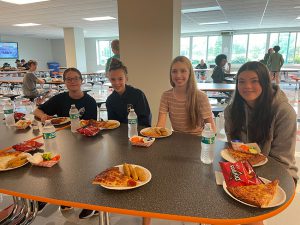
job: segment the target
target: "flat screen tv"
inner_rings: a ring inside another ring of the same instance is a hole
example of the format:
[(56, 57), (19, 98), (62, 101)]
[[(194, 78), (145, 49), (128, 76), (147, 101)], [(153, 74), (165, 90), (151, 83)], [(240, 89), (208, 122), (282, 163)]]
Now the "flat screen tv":
[(18, 43), (16, 42), (0, 42), (0, 59), (17, 59), (18, 57)]

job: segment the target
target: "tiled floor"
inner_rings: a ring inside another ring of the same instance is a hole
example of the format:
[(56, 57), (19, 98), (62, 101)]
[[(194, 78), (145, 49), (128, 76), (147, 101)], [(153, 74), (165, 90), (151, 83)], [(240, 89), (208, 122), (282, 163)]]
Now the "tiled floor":
[[(59, 211), (58, 206), (52, 205), (47, 205), (44, 211), (40, 213), (32, 224), (35, 225), (89, 225), (98, 224), (98, 218), (96, 217), (84, 220), (80, 220), (78, 216), (81, 210), (79, 209), (74, 209), (70, 211), (64, 212), (63, 214)], [(296, 195), (294, 200), (288, 208), (278, 215), (265, 221), (265, 225), (298, 225), (300, 220), (299, 205), (300, 207), (300, 185), (298, 185)], [(290, 102), (294, 108), (297, 113), (298, 123), (297, 139), (296, 148), (296, 159), (298, 168), (300, 168), (300, 90), (295, 90), (295, 86), (287, 84), (281, 84), (281, 88), (284, 90), (288, 97)], [(141, 218), (134, 217), (122, 215), (112, 214), (110, 215), (111, 221), (111, 225), (141, 225)], [(171, 221), (156, 219), (152, 219), (152, 225), (197, 225), (192, 223), (186, 223), (175, 221)], [(8, 206), (11, 202), (11, 197), (7, 196), (3, 196), (3, 198), (0, 197), (0, 210)], [(104, 110), (100, 112), (101, 118), (105, 119), (107, 116)], [(218, 137), (224, 140), (225, 136), (221, 133)]]

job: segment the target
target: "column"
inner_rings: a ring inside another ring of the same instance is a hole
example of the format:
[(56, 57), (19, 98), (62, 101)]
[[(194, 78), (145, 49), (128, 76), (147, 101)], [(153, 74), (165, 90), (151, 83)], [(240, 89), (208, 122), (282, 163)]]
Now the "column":
[(120, 53), (121, 59), (128, 68), (128, 75), (129, 79), (128, 83), (137, 88), (141, 89), (145, 94), (149, 102), (152, 114), (152, 125), (156, 125), (158, 114), (160, 98), (163, 92), (171, 88), (169, 77), (170, 64), (173, 58), (179, 55), (180, 45), (181, 7), (181, 0), (125, 0), (118, 0), (118, 17), (119, 25)]
[(84, 36), (83, 29), (79, 28), (64, 28), (64, 40), (66, 57), (66, 61), (67, 67), (74, 67), (78, 69), (82, 72), (86, 72), (86, 58), (85, 49)]

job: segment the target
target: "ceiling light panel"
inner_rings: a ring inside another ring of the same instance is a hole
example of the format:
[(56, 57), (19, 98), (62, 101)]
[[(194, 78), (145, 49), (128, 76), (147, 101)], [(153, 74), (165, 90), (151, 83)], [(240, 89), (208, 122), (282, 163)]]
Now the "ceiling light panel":
[(24, 23), (22, 24), (14, 24), (13, 26), (27, 27), (32, 26), (38, 26), (42, 24), (30, 23)]
[(112, 20), (116, 19), (116, 18), (109, 16), (105, 16), (103, 17), (98, 17), (84, 18), (82, 19), (89, 21), (101, 21), (108, 20)]
[(219, 6), (214, 6), (210, 7), (196, 8), (194, 8), (181, 10), (181, 12), (185, 14), (190, 13), (203, 12), (216, 11), (220, 11), (221, 9), (221, 7)]
[(1, 0), (1, 1), (9, 3), (21, 5), (26, 4), (36, 3), (41, 2), (48, 1), (50, 0)]

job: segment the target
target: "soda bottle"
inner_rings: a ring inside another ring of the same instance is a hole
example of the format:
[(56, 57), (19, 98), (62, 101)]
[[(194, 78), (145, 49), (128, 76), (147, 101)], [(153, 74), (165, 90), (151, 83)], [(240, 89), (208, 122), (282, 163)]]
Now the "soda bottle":
[(211, 124), (206, 122), (204, 130), (202, 131), (201, 148), (201, 161), (206, 164), (210, 164), (212, 163), (214, 158), (215, 140), (215, 135), (211, 128)]
[(69, 112), (69, 115), (71, 123), (71, 130), (73, 133), (77, 131), (78, 127), (79, 129), (80, 127), (79, 112), (75, 105), (76, 104), (72, 104)]
[(6, 101), (3, 109), (6, 123), (7, 126), (11, 126), (15, 125), (14, 112), (14, 107), (11, 100), (10, 99)]
[(43, 136), (45, 147), (45, 151), (49, 151), (54, 152), (52, 151), (56, 152), (57, 151), (56, 136), (56, 131), (54, 126), (52, 125), (51, 120), (46, 120), (43, 129)]
[(137, 128), (138, 123), (137, 116), (133, 108), (131, 108), (129, 113), (128, 116), (128, 137), (131, 138), (132, 136), (136, 136), (138, 135)]

